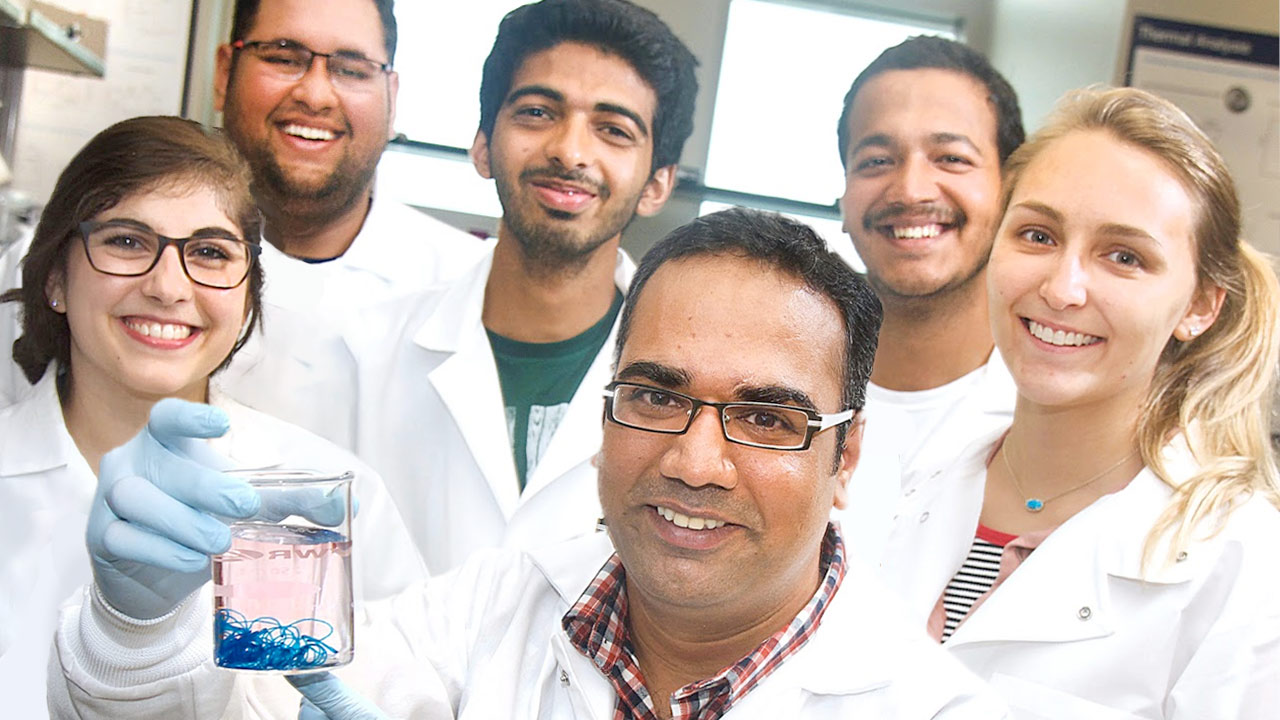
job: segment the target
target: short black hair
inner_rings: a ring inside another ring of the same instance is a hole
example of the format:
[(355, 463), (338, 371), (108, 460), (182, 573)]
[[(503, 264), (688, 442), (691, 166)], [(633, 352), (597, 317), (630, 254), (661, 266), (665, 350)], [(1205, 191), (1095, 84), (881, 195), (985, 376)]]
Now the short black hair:
[(857, 94), (866, 82), (882, 73), (894, 70), (939, 69), (954, 71), (969, 76), (987, 88), (988, 99), (994, 107), (997, 122), (996, 135), (998, 153), (1001, 164), (1026, 139), (1017, 95), (1006, 79), (993, 67), (985, 56), (962, 43), (935, 36), (915, 36), (883, 52), (857, 76), (845, 97), (837, 131), (839, 153), (842, 165), (847, 164), (847, 154), (850, 141), (848, 123), (852, 106)]
[(480, 130), (486, 138), (491, 138), (498, 113), (510, 90), (513, 77), (528, 56), (567, 42), (589, 45), (626, 60), (654, 91), (657, 101), (653, 126), (653, 153), (651, 171), (678, 163), (685, 142), (692, 130), (694, 105), (698, 87), (695, 71), (698, 61), (689, 49), (656, 14), (625, 0), (545, 0), (512, 10), (501, 21), (494, 44), (484, 64), (480, 92)]
[[(866, 388), (871, 374), (882, 317), (881, 303), (864, 278), (849, 267), (809, 226), (775, 213), (738, 207), (702, 216), (674, 230), (650, 249), (641, 260), (629, 288), (621, 314), (614, 360), (616, 367), (628, 337), (636, 304), (646, 284), (661, 266), (671, 261), (695, 256), (724, 255), (758, 260), (762, 266), (796, 278), (813, 291), (831, 300), (843, 316), (845, 340), (841, 400), (843, 407), (861, 411), (865, 404)], [(838, 428), (838, 447), (843, 448), (848, 425)]]
[[(393, 64), (397, 45), (397, 24), (394, 12), (394, 0), (370, 0), (374, 5), (381, 21), (388, 64)], [(244, 40), (253, 24), (262, 0), (236, 0), (234, 8), (230, 41)]]

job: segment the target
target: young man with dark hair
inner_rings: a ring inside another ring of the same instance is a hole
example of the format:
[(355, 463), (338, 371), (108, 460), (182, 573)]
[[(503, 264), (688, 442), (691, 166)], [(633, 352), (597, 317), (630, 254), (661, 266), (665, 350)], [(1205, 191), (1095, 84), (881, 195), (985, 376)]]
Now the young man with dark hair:
[(384, 475), (433, 572), (451, 569), (476, 549), (501, 545), (530, 547), (592, 531), (599, 516), (591, 459), (600, 446), (598, 390), (606, 383), (616, 317), (634, 265), (619, 247), (620, 234), (634, 216), (659, 213), (674, 187), (677, 159), (692, 125), (696, 59), (656, 15), (625, 0), (547, 0), (513, 10), (501, 23), (482, 78), (480, 123), (470, 155), (478, 173), (494, 180), (503, 211), (493, 251), (456, 282), (367, 314), (346, 338), (357, 363), (354, 451)]
[[(343, 671), (346, 684), (324, 674), (290, 678), (308, 699), (301, 716), (342, 720), (383, 720), (387, 717), (725, 719), (873, 717), (906, 720), (1003, 718), (1004, 704), (920, 631), (904, 625), (899, 611), (869, 570), (846, 560), (844, 542), (828, 515), (843, 503), (861, 443), (860, 402), (871, 367), (880, 315), (872, 290), (805, 225), (757, 211), (737, 209), (702, 217), (672, 233), (645, 257), (624, 305), (616, 368), (605, 394), (598, 491), (609, 531), (522, 553), (498, 552), (471, 559), (459, 572), (405, 592), (386, 605), (369, 606), (355, 662)], [(259, 682), (212, 668), (208, 600), (148, 561), (150, 547), (93, 563), (102, 570), (83, 605), (66, 609), (58, 639), (63, 672), (50, 679), (53, 707), (81, 717), (212, 717), (297, 707), (283, 681)], [(158, 429), (163, 438), (123, 473), (178, 465), (208, 508), (226, 508), (242, 490), (217, 473), (167, 453), (179, 440)], [(117, 520), (162, 529), (163, 542), (189, 537), (160, 508)], [(153, 604), (157, 596), (169, 598), (170, 613), (146, 624), (132, 619), (135, 606)], [(116, 580), (109, 570), (138, 566), (142, 589)], [(196, 422), (208, 409), (188, 405), (180, 409)], [(218, 547), (183, 547), (202, 554)]]
[(867, 278), (884, 306), (884, 320), (868, 392), (868, 466), (884, 467), (884, 455), (901, 468), (904, 492), (936, 466), (957, 455), (971, 440), (1010, 418), (1016, 392), (993, 344), (987, 313), (985, 267), (1000, 214), (1001, 164), (1024, 138), (1017, 99), (1011, 87), (981, 54), (959, 43), (936, 37), (915, 37), (885, 51), (856, 78), (847, 94), (838, 127), (838, 146), (846, 172), (846, 189), (841, 202), (846, 229), (867, 269)]

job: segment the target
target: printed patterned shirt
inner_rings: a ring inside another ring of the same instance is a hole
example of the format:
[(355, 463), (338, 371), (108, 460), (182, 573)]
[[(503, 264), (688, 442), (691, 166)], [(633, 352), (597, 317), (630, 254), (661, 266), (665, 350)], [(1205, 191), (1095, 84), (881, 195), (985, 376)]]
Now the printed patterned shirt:
[[(686, 685), (675, 692), (670, 699), (673, 720), (716, 720), (805, 644), (816, 630), (845, 573), (843, 541), (834, 525), (828, 525), (821, 547), (820, 568), (822, 579), (814, 596), (789, 624), (768, 638), (748, 655), (710, 678)], [(597, 666), (610, 682), (618, 696), (613, 720), (656, 720), (655, 707), (632, 649), (627, 626), (628, 603), (625, 588), (625, 571), (615, 553), (608, 560), (577, 602), (562, 619), (563, 628), (574, 647)]]

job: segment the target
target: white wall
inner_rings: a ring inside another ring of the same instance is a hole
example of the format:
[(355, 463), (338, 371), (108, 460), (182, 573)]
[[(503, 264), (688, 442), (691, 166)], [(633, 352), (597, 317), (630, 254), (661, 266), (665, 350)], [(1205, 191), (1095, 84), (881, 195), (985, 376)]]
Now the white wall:
[(1121, 46), (1121, 29), (1126, 16), (1124, 5), (1116, 0), (1074, 0), (1070, 2), (1046, 2), (1042, 0), (996, 0), (993, 34), (989, 55), (992, 62), (1014, 87), (1019, 96), (1025, 126), (1029, 132), (1040, 126), (1056, 100), (1067, 90), (1099, 83), (1112, 83), (1117, 55)]

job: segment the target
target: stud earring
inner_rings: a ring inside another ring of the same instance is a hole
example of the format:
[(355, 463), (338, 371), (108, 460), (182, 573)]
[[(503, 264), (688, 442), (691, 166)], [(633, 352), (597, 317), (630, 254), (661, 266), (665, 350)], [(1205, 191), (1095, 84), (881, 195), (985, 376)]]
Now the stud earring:
[(59, 302), (55, 299), (50, 301), (50, 307), (54, 309), (58, 308)]
[(1191, 326), (1188, 330), (1190, 336), (1193, 338), (1197, 337), (1201, 331), (1199, 326)]

